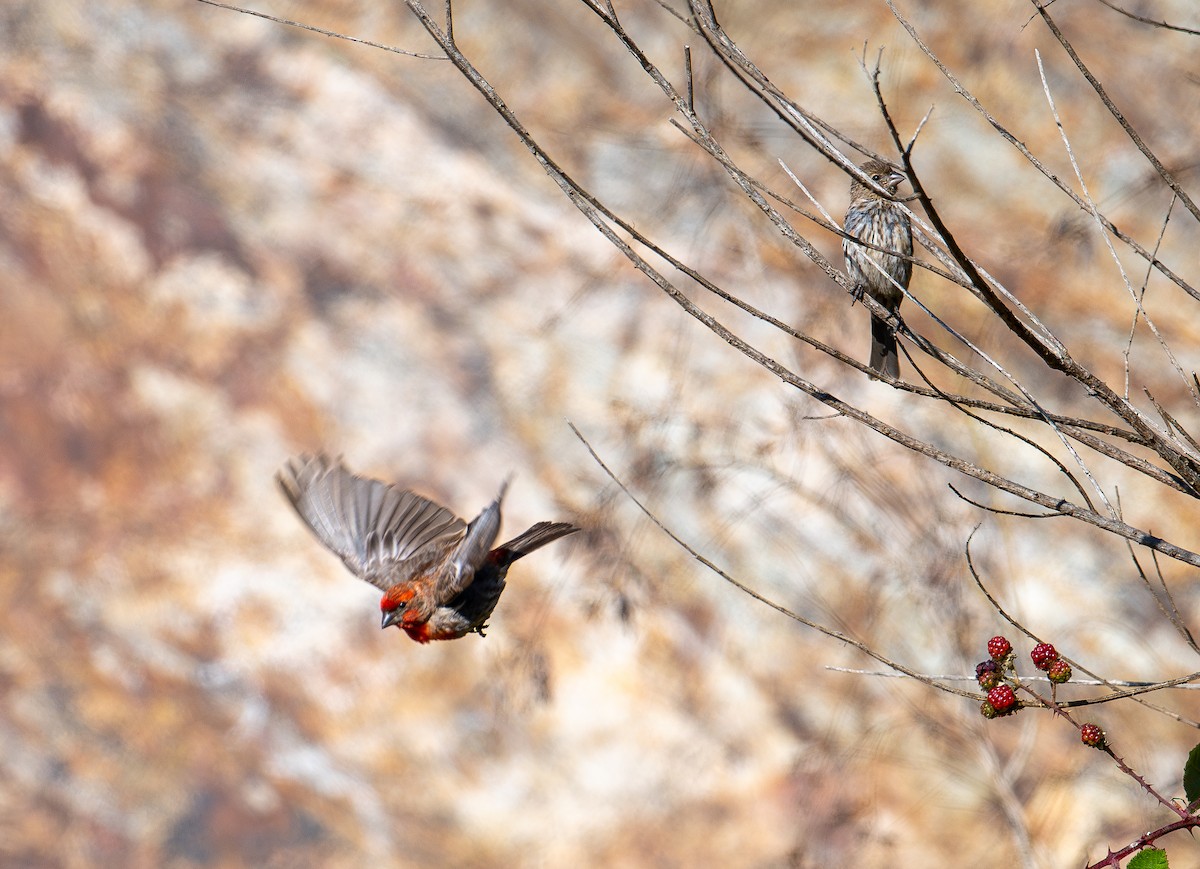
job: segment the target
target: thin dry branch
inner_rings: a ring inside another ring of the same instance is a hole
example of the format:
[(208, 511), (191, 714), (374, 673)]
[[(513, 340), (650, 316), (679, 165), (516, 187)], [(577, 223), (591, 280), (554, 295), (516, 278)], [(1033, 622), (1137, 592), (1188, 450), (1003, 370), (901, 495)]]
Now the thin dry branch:
[(714, 54), (749, 91), (754, 94), (782, 121), (821, 154), (848, 174), (870, 183), (857, 169), (855, 163), (844, 156), (829, 139), (837, 139), (855, 151), (876, 159), (884, 157), (862, 143), (858, 142), (797, 103), (773, 84), (741, 51), (717, 23), (714, 9), (707, 0), (688, 0), (692, 17), (689, 25), (704, 39)]
[[(1192, 722), (1167, 709), (1147, 702), (1137, 695), (1144, 694), (1195, 682), (1200, 679), (1200, 672), (1153, 683), (1132, 683), (1138, 686), (1121, 690), (1116, 686), (1129, 684), (1108, 680), (1083, 666), (1073, 659), (1067, 658), (1073, 669), (1083, 673), (1112, 690), (1111, 694), (1096, 698), (1060, 703), (1060, 706), (1081, 706), (1110, 702), (1128, 697), (1136, 700), (1151, 709), (1194, 727), (1200, 727), (1200, 722)], [(978, 588), (995, 611), (1014, 628), (1036, 643), (1044, 641), (1009, 613), (988, 589), (975, 566), (971, 550), (971, 542), (980, 525), (976, 527), (968, 537), (964, 547), (968, 568)]]
[[(1078, 382), (1110, 410), (1141, 435), (1194, 493), (1200, 490), (1200, 463), (1154, 426), (1140, 411), (1069, 355), (1062, 346), (1026, 326), (993, 291), (991, 283), (957, 243), (927, 193), (923, 190), (910, 162), (906, 161), (906, 168), (925, 211), (954, 260), (980, 295), (1008, 329), (1034, 351), (1049, 368), (1060, 371)], [(700, 30), (714, 50), (727, 60), (727, 65), (746, 75), (739, 80), (751, 79), (757, 70), (717, 24), (711, 5), (693, 0), (691, 7)], [(697, 138), (726, 169), (747, 195), (789, 239), (800, 246), (811, 257), (810, 246), (762, 197), (760, 193), (733, 170), (732, 162), (710, 137), (706, 139), (696, 120), (690, 119)], [(893, 12), (919, 42), (917, 35), (888, 0)], [(870, 305), (872, 311), (886, 321), (898, 323), (889, 312), (878, 312)], [(825, 154), (824, 145), (806, 137)], [(905, 328), (902, 333), (912, 338), (912, 333)], [(759, 93), (768, 93), (764, 84)], [(765, 82), (765, 77), (758, 73), (758, 77)]]
[(1200, 36), (1200, 30), (1192, 29), (1176, 25), (1172, 25), (1164, 20), (1156, 20), (1137, 15), (1117, 6), (1108, 0), (1096, 0), (1103, 5), (1133, 20), (1155, 27), (1187, 34), (1195, 36)]
[(1093, 89), (1101, 101), (1137, 148), (1143, 154), (1166, 184), (1172, 189), (1195, 218), (1200, 222), (1200, 209), (1153, 152), (1115, 104), (1102, 85), (1086, 65), (1040, 0), (1030, 0), (1050, 31), (1059, 42)]
[[(542, 149), (492, 87), (456, 47), (418, 0), (406, 0), (406, 4), (458, 69), (514, 131), (568, 198), (616, 248), (690, 315), (744, 355), (779, 378), (821, 402), (903, 446), (995, 488), (1054, 511), (1075, 518), (1186, 563), (1200, 566), (1200, 555), (1120, 521), (1008, 479), (917, 439), (845, 402), (788, 370), (775, 360), (754, 348), (710, 315), (700, 309), (618, 235), (587, 193)], [(696, 135), (702, 137), (707, 133), (682, 96), (620, 29), (621, 25), (598, 9), (599, 13), (678, 108), (693, 124)], [(726, 160), (722, 163), (755, 203), (768, 212), (775, 212), (753, 185), (749, 184), (714, 141), (710, 146)], [(1137, 434), (1146, 436), (1140, 425)], [(842, 276), (833, 269), (835, 279)]]
[(1200, 655), (1200, 649), (1190, 629), (1185, 622), (1174, 600), (1157, 559), (1152, 556), (1157, 577), (1166, 601), (1165, 605), (1158, 594), (1142, 566), (1135, 550), (1127, 543), (1128, 552), (1135, 569), (1144, 587), (1164, 616), (1193, 651)]
[[(1125, 396), (1129, 397), (1130, 373), (1130, 361), (1137, 322), (1140, 318), (1144, 318), (1159, 344), (1169, 362), (1180, 377), (1185, 387), (1191, 392), (1194, 403), (1200, 403), (1200, 394), (1193, 389), (1192, 381), (1184, 372), (1175, 355), (1171, 350), (1156, 324), (1149, 316), (1145, 309), (1144, 304), (1152, 269), (1148, 267), (1135, 297), (1136, 307), (1124, 356), (1125, 384)], [(1177, 197), (1172, 196), (1156, 238), (1154, 251), (1156, 255), (1163, 241)]]
[(260, 18), (276, 23), (298, 28), (325, 36), (363, 45), (393, 53), (420, 59), (439, 60), (446, 60), (445, 55), (430, 55), (403, 49), (306, 24), (290, 19), (274, 16), (239, 6), (211, 0), (197, 0), (204, 4), (225, 9)]
[[(1011, 132), (995, 118), (949, 69), (920, 37), (915, 28), (899, 11), (891, 0), (885, 0), (893, 14), (917, 46), (934, 64), (958, 94), (1032, 165), (1083, 211), (1091, 213), (1085, 201), (1051, 171)], [(1200, 300), (1200, 292), (1130, 236), (1118, 229), (1112, 221), (1102, 215), (1105, 228), (1133, 250), (1153, 267), (1193, 298)]]
[[(912, 436), (844, 401), (792, 372), (777, 361), (758, 350), (695, 304), (620, 237), (587, 198), (579, 193), (582, 189), (537, 143), (494, 89), (461, 52), (446, 40), (445, 35), (418, 0), (405, 0), (406, 4), (467, 80), (478, 90), (514, 131), (568, 198), (630, 262), (691, 316), (731, 346), (771, 373), (817, 400), (902, 446), (993, 487), (1153, 549), (1169, 557), (1200, 567), (1200, 554), (1174, 544), (1111, 517), (1107, 517), (1058, 497), (1041, 492), (994, 473)], [(678, 109), (687, 115), (685, 102), (670, 83), (639, 49), (632, 47), (631, 51), (655, 81), (667, 92)], [(739, 183), (759, 208), (775, 211), (752, 185)], [(689, 116), (701, 136), (706, 131), (694, 115)], [(714, 141), (713, 149), (725, 156)], [(621, 30), (623, 42), (629, 39)]]
[(832, 639), (849, 644), (865, 654), (897, 672), (945, 692), (977, 700), (977, 694), (959, 689), (924, 675), (884, 656), (866, 644), (844, 633), (811, 620), (766, 597), (728, 573), (700, 553), (668, 527), (662, 520), (631, 492), (624, 482), (610, 469), (587, 439), (572, 422), (568, 421), (568, 425), (606, 476), (630, 499), (647, 518), (698, 562), (739, 590), (783, 615)]
[[(1110, 236), (1104, 229), (1097, 205), (1089, 190), (1075, 154), (1075, 149), (1068, 135), (1054, 99), (1046, 75), (1040, 51), (1034, 50), (1044, 94), (1084, 198), (1087, 203), (1094, 221), (1100, 231), (1100, 235), (1128, 293), (1133, 301), (1137, 311), (1157, 338), (1162, 349), (1183, 383), (1187, 387), (1187, 378), (1153, 320), (1142, 304), (1141, 296), (1133, 287), (1127, 272), (1112, 243)], [(1156, 254), (1167, 225), (1165, 220), (1155, 244)], [(1128, 370), (1126, 370), (1124, 397), (1128, 401)], [(1179, 198), (1173, 196), (1172, 205)]]
[[(1048, 345), (1039, 334), (1031, 330), (1004, 305), (962, 250), (929, 197), (914, 178), (913, 185), (927, 214), (955, 259), (974, 285), (987, 297), (989, 306), (1006, 327), (1035, 352), (1047, 367), (1061, 372), (1080, 383), (1112, 412), (1147, 439), (1156, 453), (1195, 491), (1200, 491), (1200, 462), (1181, 448), (1165, 433), (1156, 428), (1142, 413), (1088, 369), (1077, 362), (1067, 353)], [(910, 23), (906, 21), (896, 8), (892, 0), (885, 0), (895, 16), (927, 55), (935, 62), (947, 77), (954, 81), (949, 72), (924, 44)]]

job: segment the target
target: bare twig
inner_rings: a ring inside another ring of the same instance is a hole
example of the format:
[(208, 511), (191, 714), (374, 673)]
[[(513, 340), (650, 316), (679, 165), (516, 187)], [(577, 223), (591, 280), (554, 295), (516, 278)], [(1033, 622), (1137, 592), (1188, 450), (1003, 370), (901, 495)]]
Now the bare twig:
[(235, 5), (221, 2), (217, 0), (196, 0), (204, 4), (225, 9), (260, 18), (276, 23), (307, 30), (318, 34), (359, 44), (397, 54), (421, 59), (440, 60), (447, 60), (445, 56), (431, 55), (415, 52), (328, 30), (289, 19), (274, 16)]
[[(900, 24), (906, 29), (916, 45), (935, 65), (958, 93), (1007, 141), (1032, 165), (1082, 210), (1091, 213), (1086, 203), (1060, 179), (1052, 172), (1011, 132), (986, 110), (982, 104), (960, 81), (920, 37), (915, 28), (899, 11), (891, 0), (885, 0)], [(1189, 283), (1150, 253), (1133, 238), (1120, 230), (1105, 216), (1103, 220), (1106, 229), (1128, 246), (1157, 270), (1195, 299), (1200, 300), (1200, 292)]]
[[(1127, 690), (1116, 690), (1118, 683), (1105, 679), (1072, 659), (1067, 658), (1073, 668), (1091, 677), (1107, 687), (1114, 689), (1112, 694), (1097, 698), (1058, 704), (1062, 706), (1082, 706), (1110, 702), (1128, 697), (1134, 699), (1150, 708), (1181, 721), (1187, 720), (1177, 714), (1142, 700), (1137, 695), (1153, 692), (1200, 680), (1200, 672), (1154, 683), (1145, 683)], [(971, 540), (980, 527), (976, 526), (965, 543), (965, 551), (968, 568), (977, 586), (994, 610), (1014, 628), (1036, 643), (1042, 642), (1041, 638), (1032, 632), (1011, 615), (1006, 610), (987, 588), (975, 566), (971, 551)]]
[[(1124, 354), (1125, 382), (1125, 397), (1129, 398), (1130, 361), (1134, 337), (1138, 320), (1143, 317), (1154, 335), (1168, 360), (1192, 395), (1194, 402), (1200, 402), (1200, 394), (1193, 389), (1191, 381), (1187, 376), (1155, 323), (1144, 309), (1144, 301), (1152, 271), (1148, 266), (1135, 298), (1135, 311), (1130, 330), (1130, 334)], [(1164, 238), (1177, 197), (1172, 196), (1156, 239), (1154, 251), (1156, 256)]]
[(723, 570), (681, 538), (638, 498), (629, 489), (601, 458), (587, 439), (572, 422), (568, 421), (568, 425), (606, 476), (629, 498), (648, 519), (697, 561), (737, 589), (789, 618), (830, 638), (850, 645), (893, 670), (904, 675), (951, 694), (976, 699), (975, 693), (958, 689), (926, 676), (886, 657), (866, 644), (842, 632), (813, 621), (764, 596)]
[[(1072, 677), (1070, 684), (1078, 686), (1099, 687), (1160, 687), (1160, 683), (1156, 682), (1118, 680), (1077, 679)], [(824, 669), (837, 672), (882, 678), (906, 678), (905, 674), (894, 672), (873, 670), (827, 665)], [(975, 683), (978, 679), (972, 674), (923, 674), (926, 678), (949, 682), (957, 681)], [(1200, 690), (1200, 683), (1187, 683), (1168, 686), (1173, 690)], [(1051, 682), (1048, 677), (1035, 675), (1021, 677), (1023, 682), (1045, 682), (1048, 686)]]
[(689, 110), (695, 112), (694, 92), (693, 69), (691, 50), (690, 45), (684, 45), (684, 62), (686, 89), (686, 104)]
[(1155, 602), (1161, 613), (1171, 624), (1184, 641), (1199, 655), (1200, 648), (1177, 607), (1157, 559), (1152, 556), (1157, 577), (1166, 601), (1165, 604), (1156, 592), (1140, 561), (1135, 550), (1126, 543), (1130, 558), (1139, 577), (1147, 592)]
[(1183, 33), (1195, 36), (1200, 36), (1200, 30), (1197, 30), (1170, 24), (1165, 21), (1156, 20), (1137, 15), (1117, 6), (1108, 0), (1096, 0), (1103, 5), (1133, 20), (1156, 27), (1164, 29)]
[[(1137, 310), (1157, 338), (1169, 361), (1186, 387), (1187, 378), (1151, 317), (1142, 304), (1141, 296), (1133, 287), (1124, 266), (1116, 252), (1109, 236), (1105, 231), (1095, 202), (1089, 190), (1075, 155), (1074, 149), (1058, 111), (1047, 81), (1040, 51), (1034, 50), (1044, 93), (1070, 162), (1093, 218), (1100, 230), (1100, 235)], [(1155, 247), (1156, 253), (1166, 227), (1165, 220)], [(1128, 371), (1126, 371), (1126, 380), (1125, 399), (1128, 400)]]
[[(1152, 443), (1155, 450), (1193, 490), (1200, 490), (1200, 464), (1149, 421), (1135, 406), (1124, 400), (1096, 375), (1073, 359), (1062, 347), (1048, 345), (1041, 336), (1029, 329), (1006, 308), (963, 252), (940, 217), (933, 203), (920, 187), (918, 179), (913, 178), (913, 187), (920, 194), (922, 205), (951, 253), (972, 282), (984, 295), (993, 311), (1010, 331), (1030, 347), (1050, 369), (1059, 371), (1076, 380), (1113, 412)], [(884, 0), (914, 40), (949, 78), (949, 72), (919, 39), (916, 32), (895, 7), (893, 0)]]
[(1176, 194), (1184, 205), (1199, 222), (1200, 220), (1200, 209), (1152, 151), (1117, 107), (1099, 81), (1085, 64), (1040, 0), (1031, 0), (1031, 2), (1051, 32), (1059, 42), (1088, 82), (1110, 113), (1117, 121), (1130, 139), (1151, 164), (1162, 179)]
[[(1161, 539), (1111, 517), (1106, 517), (1058, 497), (1043, 493), (994, 473), (909, 435), (844, 401), (794, 373), (732, 332), (716, 319), (701, 309), (635, 251), (604, 219), (578, 185), (533, 139), (495, 90), (460, 52), (446, 41), (444, 35), (418, 0), (404, 0), (409, 8), (473, 86), (481, 92), (575, 205), (612, 244), (686, 312), (731, 346), (769, 372), (821, 402), (907, 448), (1003, 491), (1085, 522), (1195, 566), (1200, 566), (1200, 554)], [(753, 186), (743, 180), (743, 174), (713, 140), (711, 151), (756, 204), (776, 217), (777, 213)], [(656, 67), (636, 47), (631, 49), (652, 78), (668, 93), (678, 109), (686, 113), (684, 101)], [(688, 114), (699, 135), (706, 135), (707, 131), (697, 117)]]

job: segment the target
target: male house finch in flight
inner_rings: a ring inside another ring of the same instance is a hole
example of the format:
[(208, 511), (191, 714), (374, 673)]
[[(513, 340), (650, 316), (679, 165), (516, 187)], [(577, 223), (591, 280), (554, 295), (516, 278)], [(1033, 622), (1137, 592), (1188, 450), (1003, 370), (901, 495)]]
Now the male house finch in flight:
[[(851, 202), (845, 218), (844, 228), (849, 235), (888, 250), (911, 256), (913, 251), (910, 217), (898, 204), (885, 198), (855, 178), (850, 185)], [(854, 284), (854, 298), (860, 300), (864, 292), (892, 312), (897, 312), (904, 297), (900, 287), (907, 288), (911, 279), (912, 265), (911, 261), (843, 239), (843, 249), (848, 275)], [(871, 326), (872, 343), (869, 366), (877, 372), (895, 380), (900, 375), (896, 334), (884, 321), (872, 315)], [(878, 185), (894, 196), (905, 177), (899, 168), (887, 162), (871, 160), (858, 167)]]
[(417, 642), (456, 639), (477, 631), (481, 636), (505, 586), (505, 577), (511, 563), (552, 541), (581, 529), (567, 523), (540, 522), (515, 538), (492, 550), (501, 522), (501, 502), (508, 485), (506, 481), (494, 501), (468, 525), (445, 508), (410, 491), (351, 473), (338, 461), (321, 456), (302, 456), (287, 461), (276, 478), (293, 507), (321, 542), (340, 557), (352, 573), (385, 591), (381, 601), (382, 629), (395, 624)]

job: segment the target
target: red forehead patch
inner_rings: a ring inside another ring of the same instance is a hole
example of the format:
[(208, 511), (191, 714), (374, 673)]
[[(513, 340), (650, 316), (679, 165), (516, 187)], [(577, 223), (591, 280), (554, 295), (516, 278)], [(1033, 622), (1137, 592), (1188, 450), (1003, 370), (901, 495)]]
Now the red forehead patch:
[(402, 586), (394, 586), (386, 591), (381, 599), (380, 606), (381, 611), (386, 612), (396, 609), (400, 605), (409, 601), (414, 597), (414, 591), (410, 588)]

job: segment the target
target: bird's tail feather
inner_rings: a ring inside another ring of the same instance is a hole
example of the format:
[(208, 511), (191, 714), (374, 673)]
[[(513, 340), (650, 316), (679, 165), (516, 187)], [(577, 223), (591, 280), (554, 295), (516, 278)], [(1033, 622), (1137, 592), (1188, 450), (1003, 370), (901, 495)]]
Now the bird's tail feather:
[(899, 379), (899, 363), (897, 339), (891, 326), (886, 322), (872, 316), (871, 321), (871, 349), (869, 366), (875, 371), (892, 379)]
[(559, 538), (581, 530), (577, 527), (569, 523), (563, 523), (539, 522), (520, 535), (498, 547), (506, 564), (514, 561)]

